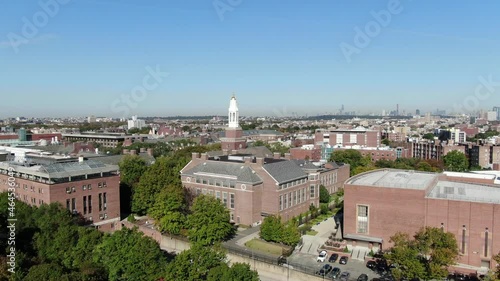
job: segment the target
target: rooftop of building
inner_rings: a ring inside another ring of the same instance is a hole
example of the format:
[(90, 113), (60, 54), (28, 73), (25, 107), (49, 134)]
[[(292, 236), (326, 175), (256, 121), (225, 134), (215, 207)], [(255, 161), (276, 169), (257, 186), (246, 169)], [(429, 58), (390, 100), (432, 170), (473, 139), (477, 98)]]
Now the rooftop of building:
[(261, 183), (262, 179), (257, 175), (253, 169), (248, 166), (242, 165), (242, 163), (234, 162), (223, 162), (207, 161), (195, 166), (188, 170), (181, 172), (186, 175), (199, 176), (215, 177), (226, 176), (228, 180), (235, 180), (239, 182), (242, 182), (254, 184)]
[(83, 161), (78, 161), (47, 164), (49, 165), (39, 164), (31, 165), (27, 163), (22, 163), (13, 161), (7, 162), (0, 162), (0, 170), (5, 173), (9, 168), (13, 169), (15, 173), (42, 178), (54, 179), (74, 177), (103, 173), (116, 172), (120, 169), (115, 165), (108, 165), (98, 161), (90, 160), (81, 160)]
[(489, 203), (500, 204), (500, 188), (490, 185), (486, 185), (469, 183), (448, 181), (438, 181), (436, 185), (431, 189), (426, 198), (442, 199), (462, 201), (484, 203)]
[(391, 188), (422, 190), (427, 189), (432, 183), (438, 179), (439, 174), (416, 171), (412, 171), (389, 169), (379, 169), (360, 174), (350, 178), (345, 184), (369, 186), (377, 186)]

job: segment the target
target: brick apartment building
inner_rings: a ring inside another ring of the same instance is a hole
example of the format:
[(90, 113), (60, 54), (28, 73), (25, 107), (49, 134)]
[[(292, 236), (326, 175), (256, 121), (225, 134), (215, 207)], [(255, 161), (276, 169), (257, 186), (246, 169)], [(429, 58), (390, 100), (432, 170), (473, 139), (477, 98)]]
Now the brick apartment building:
[(348, 240), (350, 245), (358, 247), (372, 247), (386, 249), (390, 247), (389, 238), (399, 231), (413, 234), (422, 227), (426, 226), (437, 227), (454, 234), (459, 245), (460, 254), (457, 267), (473, 269), (482, 272), (497, 265), (491, 258), (500, 252), (500, 235), (498, 231), (500, 227), (500, 189), (498, 184), (500, 178), (493, 174), (448, 173), (440, 174), (388, 169), (380, 169), (356, 175), (345, 182), (343, 230), (343, 237)]
[(324, 131), (325, 130), (318, 130), (315, 134), (315, 143), (327, 143), (333, 146), (350, 146), (357, 145), (365, 147), (380, 147), (381, 138), (381, 134), (379, 131), (371, 130), (366, 129), (362, 127), (360, 127), (350, 130), (344, 130), (340, 129)]
[(92, 160), (84, 160), (81, 156), (77, 161), (53, 163), (48, 165), (31, 163), (30, 165), (12, 161), (6, 161), (0, 162), (0, 192), (8, 192), (9, 169), (14, 172), (16, 198), (30, 205), (35, 206), (57, 202), (71, 211), (80, 214), (94, 226), (104, 231), (113, 230), (115, 225), (120, 219), (120, 203), (118, 166), (108, 165)]

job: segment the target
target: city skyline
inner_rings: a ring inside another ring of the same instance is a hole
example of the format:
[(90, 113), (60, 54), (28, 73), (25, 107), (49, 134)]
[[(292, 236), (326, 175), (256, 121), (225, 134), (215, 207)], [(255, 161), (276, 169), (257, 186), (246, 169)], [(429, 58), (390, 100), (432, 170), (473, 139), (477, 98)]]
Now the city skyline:
[[(409, 1), (334, 2), (320, 1), (312, 5), (302, 1), (290, 1), (285, 5), (278, 1), (223, 1), (205, 2), (191, 1), (147, 2), (121, 1), (54, 1), (40, 3), (58, 3), (57, 8), (36, 3), (6, 3), (7, 8), (0, 12), (0, 59), (4, 65), (0, 92), (10, 105), (2, 109), (0, 118), (20, 116), (103, 116), (128, 118), (133, 115), (146, 116), (174, 116), (225, 115), (226, 108), (223, 102), (235, 91), (241, 106), (241, 116), (277, 116), (335, 114), (343, 104), (347, 110), (362, 113), (378, 113), (395, 110), (398, 103), (405, 112), (434, 112), (437, 108), (451, 112), (463, 109), (464, 113), (484, 109), (489, 110), (495, 105), (492, 97), (500, 79), (496, 66), (500, 60), (495, 51), (500, 47), (500, 40), (491, 39), (499, 24), (493, 20), (499, 4), (489, 0), (480, 5), (447, 1), (436, 3)], [(26, 36), (32, 24), (34, 37)], [(368, 40), (365, 45), (358, 42), (364, 35)], [(475, 92), (482, 84), (483, 88), (480, 96)], [(373, 28), (369, 37), (365, 33), (367, 29)], [(40, 22), (45, 14), (48, 21)], [(110, 19), (110, 13), (118, 15)], [(450, 13), (442, 14), (446, 8)]]

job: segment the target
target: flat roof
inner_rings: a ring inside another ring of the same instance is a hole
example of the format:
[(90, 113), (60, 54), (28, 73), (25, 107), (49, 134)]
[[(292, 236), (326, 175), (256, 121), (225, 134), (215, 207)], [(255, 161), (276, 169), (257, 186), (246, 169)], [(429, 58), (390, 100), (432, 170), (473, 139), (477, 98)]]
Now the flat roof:
[(396, 188), (407, 189), (424, 190), (438, 178), (438, 174), (434, 173), (429, 173), (417, 171), (410, 171), (390, 169), (380, 169), (360, 174), (351, 178), (346, 182), (347, 184), (369, 186), (377, 186), (389, 188)]
[(436, 185), (432, 189), (426, 197), (428, 198), (452, 200), (472, 202), (500, 204), (500, 188), (492, 185), (485, 185), (468, 183), (448, 181), (438, 181)]

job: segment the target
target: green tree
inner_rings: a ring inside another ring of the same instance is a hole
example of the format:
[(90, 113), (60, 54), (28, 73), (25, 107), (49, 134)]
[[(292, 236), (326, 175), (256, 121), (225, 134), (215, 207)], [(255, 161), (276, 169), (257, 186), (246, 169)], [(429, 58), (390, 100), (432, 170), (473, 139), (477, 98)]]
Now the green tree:
[[(186, 250), (177, 255), (173, 261), (169, 263), (166, 269), (166, 280), (176, 280), (191, 281), (206, 280), (211, 270), (218, 267), (223, 266), (226, 257), (224, 252), (219, 245), (212, 247), (207, 247), (200, 244), (193, 244), (189, 250)], [(222, 272), (224, 269), (220, 269)]]
[(155, 219), (158, 227), (160, 231), (176, 235), (180, 233), (186, 222), (185, 210), (184, 193), (182, 187), (170, 186), (160, 192), (157, 199), (150, 212), (151, 217)]
[(269, 217), (265, 217), (261, 225), (260, 232), (260, 237), (265, 240), (267, 241), (271, 241), (278, 242), (282, 240), (283, 228), (282, 222), (281, 221), (281, 217), (277, 216), (267, 216)]
[(147, 169), (146, 162), (140, 157), (136, 155), (125, 155), (118, 164), (120, 169), (120, 181), (125, 184), (131, 187), (138, 183), (140, 178), (144, 173)]
[(469, 165), (468, 160), (464, 153), (463, 153), (459, 151), (455, 150), (448, 153), (443, 157), (444, 163), (446, 170), (450, 171), (459, 172), (464, 172), (468, 170)]
[(131, 207), (133, 192), (134, 189), (138, 183), (140, 178), (144, 173), (147, 169), (146, 162), (140, 157), (136, 155), (125, 155), (118, 164), (120, 169), (120, 208), (122, 213), (126, 215), (130, 213), (132, 206)]
[(397, 265), (392, 271), (395, 278), (418, 278), (426, 280), (435, 279), (441, 279), (447, 276), (448, 272), (448, 267), (456, 263), (459, 253), (457, 242), (454, 235), (443, 231), (440, 228), (426, 227), (418, 231), (412, 239), (405, 233), (397, 233), (389, 239), (394, 245), (385, 256), (388, 261)]
[(221, 201), (212, 196), (204, 195), (198, 195), (195, 199), (191, 209), (191, 214), (188, 215), (187, 223), (189, 228), (189, 238), (191, 242), (203, 245), (210, 245), (224, 240), (234, 233), (234, 228), (230, 221), (230, 215), (229, 211), (221, 202)]
[[(373, 169), (373, 164), (372, 166), (371, 160), (369, 156), (365, 157), (357, 150), (351, 149), (346, 149), (344, 150), (335, 150), (330, 157), (330, 161), (346, 163), (350, 165), (350, 172), (352, 176), (358, 173)], [(358, 167), (362, 167), (358, 169)]]
[(133, 188), (132, 211), (138, 214), (143, 215), (149, 212), (150, 208), (153, 206), (158, 195), (161, 191), (169, 185), (174, 185), (181, 186), (180, 177), (179, 179), (180, 164), (179, 160), (172, 157), (159, 157), (153, 165), (149, 166), (140, 178), (139, 183)]
[(51, 264), (44, 264), (36, 265), (30, 268), (28, 273), (23, 280), (28, 281), (38, 281), (42, 280), (47, 281), (61, 281), (67, 278), (63, 278), (64, 272), (64, 268), (55, 263)]
[(320, 203), (329, 203), (330, 201), (330, 195), (328, 191), (324, 185), (320, 185), (320, 199), (319, 197)]
[(390, 140), (386, 138), (381, 141), (382, 143), (383, 144), (387, 146), (390, 146)]
[(136, 229), (131, 229), (125, 228), (110, 235), (106, 235), (103, 239), (102, 243), (96, 246), (93, 257), (94, 262), (102, 263), (108, 271), (108, 277), (110, 281), (119, 280), (157, 280), (162, 277), (166, 266), (166, 260), (159, 247), (156, 241), (149, 237), (143, 236), (143, 234)]
[(282, 228), (281, 240), (275, 242), (279, 242), (289, 246), (293, 246), (297, 245), (300, 240), (301, 235), (298, 229), (298, 222), (295, 220), (289, 220)]
[(434, 136), (435, 137), (433, 133), (427, 133), (425, 134), (424, 134), (422, 138), (424, 139), (433, 140), (434, 140)]

